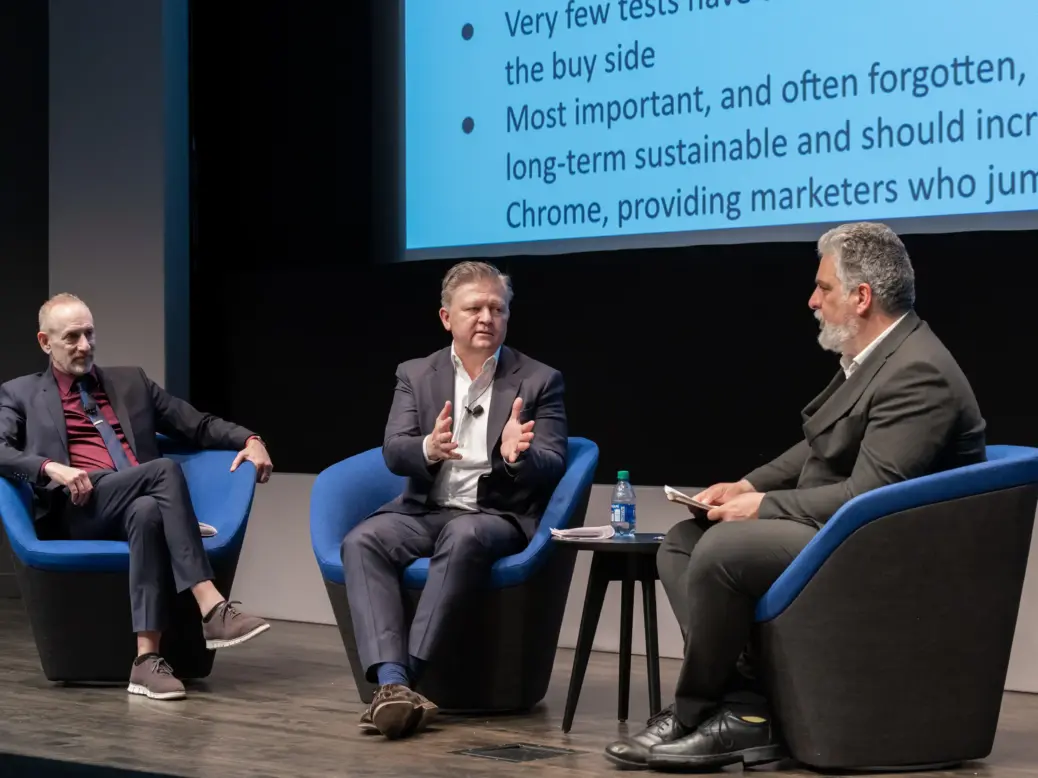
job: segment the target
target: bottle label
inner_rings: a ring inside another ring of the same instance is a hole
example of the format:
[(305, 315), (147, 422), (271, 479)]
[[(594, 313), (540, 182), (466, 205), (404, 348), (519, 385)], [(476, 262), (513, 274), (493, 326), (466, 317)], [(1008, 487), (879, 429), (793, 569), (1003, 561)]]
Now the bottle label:
[(625, 531), (629, 530), (635, 526), (635, 505), (628, 503), (613, 503), (611, 507), (611, 523), (614, 529)]

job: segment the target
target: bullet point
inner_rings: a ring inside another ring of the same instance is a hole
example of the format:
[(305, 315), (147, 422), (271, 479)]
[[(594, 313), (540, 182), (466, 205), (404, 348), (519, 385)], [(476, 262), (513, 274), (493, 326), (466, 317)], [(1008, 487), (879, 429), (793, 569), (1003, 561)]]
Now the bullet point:
[(462, 123), (462, 128), (465, 133), (469, 134), (473, 131), (474, 127), (474, 120), (470, 117), (466, 117)]
[(474, 28), (472, 24), (466, 23), (462, 28), (462, 36), (465, 41), (469, 40), (473, 37), (474, 33)]

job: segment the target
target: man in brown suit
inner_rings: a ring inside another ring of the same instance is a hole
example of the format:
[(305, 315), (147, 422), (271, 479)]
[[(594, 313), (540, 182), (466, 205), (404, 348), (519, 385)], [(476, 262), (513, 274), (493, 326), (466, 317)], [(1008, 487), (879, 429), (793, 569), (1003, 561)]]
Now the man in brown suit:
[(739, 664), (750, 640), (756, 603), (818, 531), (845, 502), (873, 488), (985, 460), (985, 425), (969, 382), (948, 350), (914, 311), (914, 271), (900, 238), (883, 224), (864, 223), (840, 226), (819, 239), (820, 263), (809, 305), (821, 325), (820, 345), (841, 355), (840, 369), (827, 387), (802, 410), (804, 438), (782, 455), (734, 483), (714, 484), (696, 497), (714, 507), (708, 514), (676, 524), (668, 533), (658, 555), (660, 576), (685, 638), (685, 654), (672, 707), (652, 719), (645, 730), (606, 749), (608, 759), (628, 767), (714, 769), (741, 761), (747, 767), (780, 759), (784, 752), (760, 690)]

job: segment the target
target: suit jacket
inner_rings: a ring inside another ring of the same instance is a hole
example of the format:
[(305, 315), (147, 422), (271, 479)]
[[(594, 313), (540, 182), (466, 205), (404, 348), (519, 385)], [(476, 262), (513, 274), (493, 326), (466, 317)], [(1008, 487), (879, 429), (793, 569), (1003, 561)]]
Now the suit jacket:
[(790, 518), (817, 526), (824, 524), (843, 504), (858, 495), (880, 486), (986, 460), (985, 424), (969, 382), (948, 350), (918, 315), (911, 311), (877, 346), (848, 380), (841, 369), (825, 390), (802, 410), (804, 439), (772, 462), (745, 476), (758, 492), (766, 492), (759, 509), (759, 519)]
[[(492, 471), (480, 478), (477, 499), (480, 511), (508, 517), (516, 522), (529, 538), (534, 534), (541, 516), (566, 468), (568, 432), (564, 401), (564, 386), (562, 373), (503, 345), (495, 374), (487, 424), (487, 442)], [(424, 513), (433, 507), (428, 498), (442, 463), (427, 466), (424, 450), (424, 439), (433, 429), (438, 415), (447, 401), (454, 402), (455, 374), (448, 347), (427, 357), (401, 363), (396, 372), (396, 389), (385, 432), (382, 454), (390, 471), (409, 479), (402, 495), (381, 508), (378, 512)], [(507, 465), (500, 453), (501, 436), (516, 396), (523, 399), (521, 421), (536, 420), (531, 447), (512, 465)]]
[[(48, 478), (41, 470), (46, 459), (69, 465), (69, 455), (65, 417), (57, 382), (49, 366), (44, 372), (16, 378), (0, 385), (0, 476), (30, 483), (36, 496), (36, 519), (41, 519), (59, 506), (54, 492), (62, 493), (62, 487)], [(161, 457), (156, 440), (156, 432), (201, 448), (223, 448), (240, 450), (254, 433), (244, 428), (197, 410), (186, 402), (170, 395), (149, 379), (140, 367), (96, 367), (96, 375), (117, 417), (128, 444), (141, 464)]]

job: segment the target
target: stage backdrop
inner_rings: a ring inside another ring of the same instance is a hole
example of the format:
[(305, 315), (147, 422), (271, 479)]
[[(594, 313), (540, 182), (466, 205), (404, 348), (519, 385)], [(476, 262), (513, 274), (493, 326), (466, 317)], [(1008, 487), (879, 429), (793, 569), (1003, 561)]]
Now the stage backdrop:
[[(308, 496), (314, 473), (337, 460), (380, 443), (395, 363), (445, 344), (435, 319), (439, 279), (447, 264), (434, 261), (383, 267), (370, 263), (374, 215), (364, 209), (375, 174), (366, 164), (372, 129), (364, 121), (372, 76), (363, 9), (350, 11), (284, 4), (251, 9), (246, 17), (208, 5), (192, 19), (196, 55), (207, 40), (209, 55), (196, 65), (193, 144), (198, 151), (193, 252), (190, 395), (195, 404), (251, 426), (269, 439), (278, 473), (258, 494), (234, 595), (270, 617), (323, 621), (331, 618), (309, 546)], [(816, 264), (809, 243), (506, 259), (500, 264), (514, 275), (517, 294), (510, 343), (564, 370), (572, 434), (596, 439), (603, 453), (588, 523), (605, 523), (609, 484), (618, 468), (631, 469), (638, 491), (642, 529), (662, 531), (682, 516), (660, 494), (663, 482), (690, 488), (717, 478), (736, 477), (798, 436), (798, 411), (835, 371), (832, 357), (819, 352), (806, 302)], [(178, 254), (178, 196), (168, 195), (188, 168), (167, 162), (183, 148), (169, 132), (181, 122), (157, 126), (158, 105), (127, 85), (126, 72), (145, 79), (176, 107), (183, 70), (169, 66), (183, 27), (168, 20), (183, 4), (108, 0), (89, 4), (58, 0), (51, 4), (50, 36), (62, 45), (50, 64), (50, 290), (79, 291), (92, 303), (100, 325), (101, 361), (138, 363), (167, 385), (185, 372), (167, 368), (172, 354), (188, 340), (171, 336), (170, 264)], [(1030, 312), (1022, 293), (1036, 282), (1034, 233), (975, 233), (970, 236), (907, 237), (919, 270), (919, 309), (956, 353), (975, 384), (994, 442), (1038, 443), (1028, 380), (1009, 371), (1026, 351)], [(1038, 580), (1028, 578), (1009, 687), (1038, 690)], [(581, 560), (570, 592), (562, 645), (572, 645), (586, 582), (586, 560)], [(614, 598), (603, 615), (597, 647), (616, 650), (619, 612)], [(661, 649), (666, 656), (680, 652), (670, 609), (661, 604)], [(352, 102), (348, 110), (325, 99), (331, 93)], [(91, 124), (112, 123), (111, 142)], [(104, 182), (103, 208), (91, 180)], [(351, 46), (331, 47), (345, 33)], [(82, 105), (98, 104), (96, 120)], [(58, 181), (77, 197), (54, 191)]]

